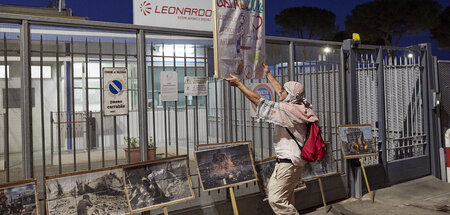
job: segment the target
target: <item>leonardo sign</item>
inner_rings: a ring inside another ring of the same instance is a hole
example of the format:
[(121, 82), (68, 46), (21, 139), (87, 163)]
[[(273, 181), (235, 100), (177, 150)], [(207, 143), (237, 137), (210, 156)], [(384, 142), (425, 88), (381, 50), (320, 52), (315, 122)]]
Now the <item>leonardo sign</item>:
[(212, 31), (212, 25), (213, 13), (211, 0), (133, 0), (133, 16), (134, 24), (151, 26), (156, 27), (161, 27), (181, 29), (186, 29), (204, 31)]

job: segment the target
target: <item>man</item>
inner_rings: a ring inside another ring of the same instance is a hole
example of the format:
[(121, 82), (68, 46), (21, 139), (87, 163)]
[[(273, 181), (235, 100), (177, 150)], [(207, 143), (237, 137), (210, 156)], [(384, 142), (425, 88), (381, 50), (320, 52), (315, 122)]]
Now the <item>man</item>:
[[(275, 214), (284, 215), (299, 214), (294, 205), (294, 189), (301, 177), (301, 171), (306, 162), (301, 157), (301, 152), (297, 142), (303, 145), (306, 134), (306, 123), (310, 123), (318, 121), (317, 117), (311, 109), (309, 104), (304, 97), (304, 88), (300, 83), (292, 81), (285, 83), (284, 87), (280, 84), (270, 72), (268, 66), (264, 64), (264, 71), (269, 81), (276, 92), (279, 96), (281, 102), (267, 101), (258, 94), (252, 91), (243, 84), (237, 77), (230, 75), (231, 77), (226, 79), (231, 86), (238, 87), (249, 100), (258, 106), (257, 113), (258, 117), (270, 123), (275, 124), (274, 146), (277, 158), (277, 163), (268, 185), (268, 201)], [(296, 139), (295, 141), (292, 136)]]
[(78, 202), (77, 210), (77, 214), (80, 215), (88, 215), (88, 207), (92, 207), (93, 205), (88, 194), (84, 194), (83, 197), (83, 199)]

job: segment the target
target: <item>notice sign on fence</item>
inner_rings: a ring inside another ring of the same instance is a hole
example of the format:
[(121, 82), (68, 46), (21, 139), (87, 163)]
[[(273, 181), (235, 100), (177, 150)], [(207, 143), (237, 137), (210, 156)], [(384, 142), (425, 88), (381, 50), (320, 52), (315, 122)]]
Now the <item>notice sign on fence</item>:
[(104, 115), (109, 116), (126, 115), (128, 112), (128, 104), (127, 81), (127, 68), (116, 68), (107, 67), (103, 68), (104, 82)]
[(160, 73), (161, 97), (161, 101), (177, 101), (178, 99), (178, 77), (177, 72), (173, 71), (163, 71)]
[(263, 66), (262, 66), (265, 56), (265, 17), (264, 0), (242, 0), (238, 1), (222, 0), (214, 0), (214, 11), (216, 11), (214, 19), (214, 38), (215, 78), (228, 78), (230, 73), (243, 79), (259, 79), (264, 78)]
[(188, 76), (184, 77), (184, 95), (187, 96), (207, 96), (208, 94), (208, 77), (201, 77)]
[[(251, 89), (252, 91), (257, 93), (263, 98), (270, 101), (274, 101), (275, 97), (274, 96), (273, 89), (269, 84), (263, 83), (254, 83), (251, 87)], [(251, 117), (256, 117), (257, 113), (257, 105), (251, 103)]]

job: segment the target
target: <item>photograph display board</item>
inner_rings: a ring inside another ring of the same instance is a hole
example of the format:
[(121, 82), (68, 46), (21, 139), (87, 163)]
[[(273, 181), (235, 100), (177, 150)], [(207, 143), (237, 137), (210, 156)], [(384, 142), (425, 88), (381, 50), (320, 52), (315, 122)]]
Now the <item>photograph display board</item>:
[(372, 128), (370, 124), (357, 124), (353, 125), (339, 125), (339, 139), (341, 146), (342, 152), (345, 159), (350, 159), (363, 157), (374, 156), (378, 155), (376, 144), (372, 136)]
[(0, 185), (0, 215), (17, 215), (40, 214), (39, 209), (39, 205), (35, 203), (39, 202), (36, 190), (36, 179), (28, 179), (30, 180), (19, 181), (11, 183), (5, 184)]
[(115, 167), (90, 171), (76, 172), (68, 174), (47, 177), (45, 182), (47, 199), (47, 214), (106, 214), (117, 215), (128, 214), (129, 210), (126, 199), (123, 183), (122, 169)]
[(337, 170), (335, 161), (333, 157), (331, 142), (325, 142), (326, 149), (326, 153), (324, 158), (320, 161), (311, 162), (307, 162), (302, 171), (302, 179), (304, 180), (308, 180), (320, 177), (323, 177), (333, 175), (338, 173)]
[(248, 144), (250, 148), (250, 151), (252, 151), (252, 141), (239, 141), (237, 142), (220, 143), (208, 144), (198, 144), (197, 147), (197, 151), (200, 151), (213, 149), (224, 148), (232, 146), (234, 146), (242, 144)]
[[(268, 199), (267, 192), (267, 186), (275, 168), (276, 164), (276, 158), (272, 157), (256, 163), (255, 166), (257, 172), (258, 180), (258, 185), (262, 196), (264, 201)], [(299, 178), (298, 184), (297, 185), (294, 190), (295, 191), (299, 191), (307, 188), (306, 185), (303, 180)]]
[(130, 210), (134, 213), (146, 211), (156, 208), (194, 199), (195, 198), (189, 173), (187, 156), (176, 157), (146, 162), (124, 167), (124, 177), (127, 197)]
[(196, 162), (201, 184), (204, 191), (207, 191), (235, 186), (246, 183), (251, 182), (256, 180), (256, 174), (249, 144), (247, 143), (241, 144), (229, 143), (230, 147), (226, 147), (227, 144), (223, 144), (220, 148), (216, 148), (205, 150), (195, 152)]
[(104, 84), (104, 108), (105, 106), (104, 115), (109, 116), (126, 115), (128, 112), (128, 99), (127, 80), (128, 82), (127, 68), (123, 67), (118, 67), (116, 68), (110, 67), (103, 68)]
[(214, 34), (215, 77), (220, 78), (228, 78), (230, 73), (242, 79), (260, 79), (264, 78), (263, 65), (265, 58), (265, 0), (227, 1), (219, 1), (213, 0), (215, 16), (214, 17)]

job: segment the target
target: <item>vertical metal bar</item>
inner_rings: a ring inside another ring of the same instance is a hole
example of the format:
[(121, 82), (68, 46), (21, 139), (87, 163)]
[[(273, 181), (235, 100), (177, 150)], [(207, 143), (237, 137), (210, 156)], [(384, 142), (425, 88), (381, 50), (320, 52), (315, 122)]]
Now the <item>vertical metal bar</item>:
[[(253, 116), (251, 119), (252, 136), (253, 149), (252, 152), (254, 158), (256, 158), (255, 155), (256, 151), (256, 147), (255, 140), (256, 140), (255, 135), (255, 122)], [(253, 79), (250, 80), (251, 84), (253, 84)], [(261, 159), (262, 161), (262, 156)], [(274, 67), (275, 69), (275, 66)], [(274, 72), (275, 74), (275, 71)]]
[[(175, 130), (176, 152), (177, 157), (179, 154), (179, 147), (178, 130), (178, 105), (176, 100), (175, 103)], [(178, 73), (176, 69), (176, 54), (175, 43), (173, 44), (173, 48), (174, 66), (174, 71)]]
[[(189, 159), (189, 119), (188, 115), (189, 115), (188, 101), (188, 97), (186, 95), (185, 98), (185, 111), (186, 129), (186, 145), (187, 155)], [(184, 44), (184, 76), (187, 76), (187, 66), (186, 49), (186, 44)]]
[[(320, 63), (321, 83), (321, 92), (322, 93), (318, 94), (322, 96), (322, 112), (323, 120), (322, 118), (323, 126), (324, 130), (327, 120), (325, 116), (326, 116), (326, 112), (325, 95), (325, 86), (324, 81), (325, 83), (325, 77), (324, 77), (326, 69), (326, 66), (324, 61), (325, 59), (323, 58)], [(330, 134), (329, 133), (324, 137), (329, 137)], [(323, 55), (322, 57), (324, 57)]]
[(218, 104), (218, 93), (217, 80), (218, 79), (214, 78), (215, 90), (215, 103), (216, 111), (215, 113), (216, 117), (215, 122), (216, 120), (216, 143), (219, 143), (219, 126), (218, 119), (219, 121), (218, 112), (219, 107)]
[[(44, 96), (43, 87), (44, 89), (43, 80), (43, 39), (41, 34), (40, 37), (40, 50), (39, 54), (40, 72), (40, 96), (41, 122), (41, 134), (42, 154), (42, 163), (43, 179), (44, 184), (45, 182), (46, 170), (46, 166), (45, 139), (45, 133), (44, 112)], [(5, 62), (6, 60), (6, 54), (5, 56)], [(6, 47), (5, 45), (5, 49), (6, 51)], [(5, 79), (7, 78), (5, 75)], [(45, 193), (45, 188), (44, 191)]]
[(234, 132), (234, 140), (237, 141), (238, 139), (238, 125), (237, 108), (237, 90), (234, 86), (233, 90), (234, 94), (234, 129), (235, 127)]
[[(198, 115), (199, 117), (198, 110), (199, 112), (198, 105), (198, 96), (196, 96), (195, 99), (195, 110), (194, 114), (195, 130), (195, 148), (199, 143), (199, 130)], [(197, 46), (198, 45), (194, 44), (194, 71), (196, 77), (197, 75)]]
[(294, 65), (295, 53), (295, 49), (294, 42), (290, 41), (289, 44), (289, 63), (288, 70), (289, 80), (293, 81), (294, 79)]
[(332, 128), (332, 103), (330, 103), (334, 100), (332, 100), (331, 91), (331, 75), (333, 75), (334, 65), (335, 64), (331, 64), (331, 67), (329, 72), (327, 72), (328, 97), (327, 102), (328, 100), (328, 121), (327, 119), (328, 125), (329, 141), (332, 142), (333, 142)]
[(377, 80), (378, 84), (377, 88), (378, 100), (378, 107), (377, 105), (378, 113), (378, 122), (379, 136), (379, 140), (381, 143), (381, 149), (382, 153), (381, 158), (381, 162), (385, 169), (385, 176), (387, 176), (388, 170), (387, 160), (386, 139), (386, 131), (385, 100), (385, 88), (384, 84), (385, 82), (384, 73), (383, 54), (384, 50), (381, 46), (377, 51), (377, 57), (376, 61), (377, 71)]
[[(152, 42), (150, 52), (151, 56), (151, 68), (152, 88), (152, 115), (153, 119), (152, 121), (152, 125), (154, 144), (155, 149), (154, 152), (154, 158), (156, 158), (156, 149), (157, 141), (156, 137), (157, 137), (156, 133), (156, 129), (155, 106), (155, 93), (154, 86), (155, 82), (154, 73), (154, 60), (153, 53), (154, 47)], [(147, 97), (147, 91), (148, 93), (147, 86), (147, 82), (145, 86), (146, 92), (145, 90), (146, 94), (145, 94)], [(146, 66), (145, 60), (147, 59), (145, 57), (144, 60), (144, 66)], [(143, 46), (145, 49), (145, 42), (144, 40), (144, 46)]]
[(71, 37), (71, 49), (70, 53), (71, 57), (71, 95), (72, 103), (71, 101), (72, 107), (72, 121), (73, 121), (72, 125), (73, 141), (72, 140), (73, 145), (72, 147), (73, 153), (74, 171), (78, 170), (77, 169), (76, 160), (76, 120), (75, 104), (74, 93), (75, 89), (74, 82), (74, 56), (73, 52), (74, 48), (73, 37)]
[[(140, 157), (141, 161), (147, 161), (147, 145), (146, 141), (148, 140), (147, 107), (147, 86), (146, 82), (147, 78), (146, 69), (145, 41), (145, 34), (144, 30), (140, 29), (137, 33), (137, 37), (136, 42), (137, 46), (138, 76), (138, 96), (139, 112), (138, 110), (139, 118), (139, 137), (140, 153)], [(154, 112), (153, 113), (153, 121), (155, 121)], [(152, 88), (153, 92), (154, 85), (152, 83)], [(154, 102), (154, 93), (153, 95), (153, 104)], [(153, 67), (153, 59), (152, 60), (152, 69)], [(153, 80), (153, 71), (152, 74), (152, 82)], [(156, 137), (155, 138), (155, 147), (156, 145)], [(154, 110), (154, 104), (153, 106), (153, 112)], [(151, 56), (153, 57), (153, 52)], [(154, 130), (156, 128), (153, 126)], [(153, 50), (153, 47), (150, 49)], [(155, 136), (157, 135), (154, 133)]]
[[(206, 126), (206, 144), (209, 144), (209, 124), (209, 109), (208, 111), (209, 95), (205, 96), (205, 102)], [(205, 45), (204, 47), (204, 58), (203, 62), (204, 66), (204, 71), (206, 79), (208, 79), (207, 64), (207, 49)], [(209, 90), (209, 80), (207, 86), (208, 88), (208, 92)]]
[[(119, 164), (118, 163), (118, 148), (117, 131), (117, 116), (113, 116), (113, 131), (114, 139), (113, 137), (114, 143), (114, 149), (115, 161), (115, 165)], [(115, 69), (115, 40), (112, 40), (112, 65)]]
[[(164, 114), (164, 125), (165, 143), (165, 157), (168, 157), (168, 131), (167, 125), (168, 127), (167, 118), (167, 105), (166, 101), (163, 102)], [(163, 71), (165, 71), (165, 47), (163, 42), (162, 44), (162, 57)]]
[(54, 159), (53, 153), (54, 155), (54, 148), (53, 129), (54, 121), (53, 116), (53, 112), (50, 112), (50, 129), (51, 145), (51, 166), (55, 165), (54, 164), (53, 157)]
[(28, 21), (24, 20), (21, 25), (20, 34), (20, 49), (22, 68), (22, 82), (21, 86), (22, 90), (21, 92), (23, 100), (23, 105), (21, 110), (22, 126), (22, 149), (23, 171), (23, 178), (33, 178), (33, 146), (32, 123), (32, 118), (31, 79), (31, 66), (30, 47), (31, 49), (30, 40), (30, 27)]
[(88, 168), (90, 171), (91, 167), (91, 156), (90, 152), (91, 146), (91, 133), (90, 129), (91, 123), (90, 124), (91, 117), (89, 109), (89, 78), (88, 59), (88, 46), (87, 37), (85, 40), (85, 88), (85, 95), (86, 105), (85, 109), (86, 113), (86, 142), (88, 161)]
[[(127, 150), (128, 155), (128, 159), (127, 162), (130, 163), (131, 155), (131, 143), (130, 132), (130, 128), (129, 105), (126, 117), (127, 125), (127, 144), (128, 152)], [(127, 69), (127, 97), (129, 100), (129, 93), (130, 89), (129, 80), (129, 75), (130, 73), (128, 69), (128, 54), (127, 43), (126, 40), (124, 45), (125, 51), (125, 66)]]
[(99, 48), (99, 65), (100, 89), (100, 117), (101, 137), (101, 145), (102, 163), (102, 167), (105, 167), (105, 153), (104, 134), (104, 103), (103, 99), (104, 89), (104, 78), (102, 68), (102, 47), (101, 40), (100, 38), (98, 42)]
[(225, 82), (223, 80), (222, 84), (224, 91), (223, 95), (224, 97), (223, 101), (224, 111), (223, 119), (224, 129), (224, 141), (226, 142), (230, 142), (232, 139), (231, 132), (232, 128), (231, 121), (231, 114), (232, 114), (231, 110), (230, 105), (225, 105), (231, 103), (231, 86)]
[(60, 107), (60, 75), (59, 56), (59, 40), (57, 36), (56, 39), (56, 68), (57, 94), (57, 134), (58, 140), (57, 138), (58, 152), (58, 162), (59, 174), (63, 173), (62, 172), (62, 166), (61, 147), (61, 123), (60, 114), (61, 116)]
[(4, 45), (4, 54), (3, 52), (4, 58), (4, 62), (5, 80), (4, 78), (5, 84), (5, 90), (4, 99), (5, 103), (4, 105), (5, 109), (4, 120), (4, 143), (5, 163), (6, 177), (6, 181), (9, 182), (10, 180), (10, 168), (9, 147), (9, 94), (9, 90), (8, 81), (9, 77), (8, 73), (7, 46), (6, 33), (4, 33), (3, 41)]

